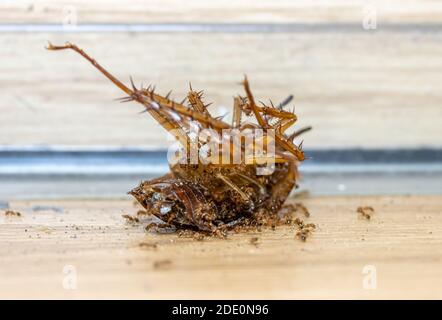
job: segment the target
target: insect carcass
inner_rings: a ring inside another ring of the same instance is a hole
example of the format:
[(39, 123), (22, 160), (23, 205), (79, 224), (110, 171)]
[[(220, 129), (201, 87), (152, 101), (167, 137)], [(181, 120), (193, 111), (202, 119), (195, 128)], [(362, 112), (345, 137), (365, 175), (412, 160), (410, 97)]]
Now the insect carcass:
[[(159, 95), (152, 86), (144, 88), (128, 87), (113, 76), (75, 44), (67, 43), (62, 46), (55, 46), (50, 43), (46, 49), (53, 50), (72, 49), (89, 61), (102, 73), (123, 91), (127, 94), (121, 101), (137, 101), (166, 130), (173, 133), (184, 152), (170, 166), (170, 173), (153, 180), (145, 181), (129, 192), (147, 211), (162, 220), (164, 226), (214, 233), (218, 233), (240, 223), (270, 219), (275, 216), (296, 184), (298, 176), (297, 164), (305, 159), (302, 144), (294, 145), (293, 139), (311, 128), (304, 128), (289, 135), (285, 132), (297, 121), (296, 115), (282, 108), (290, 101), (291, 97), (277, 106), (256, 103), (246, 76), (243, 82), (246, 96), (236, 96), (234, 100), (232, 123), (228, 123), (219, 118), (212, 117), (202, 99), (202, 92), (196, 92), (191, 88), (184, 102), (178, 103), (166, 96)], [(219, 147), (217, 152), (207, 148), (208, 143)], [(244, 114), (249, 120), (253, 117), (254, 121), (242, 121)], [(194, 134), (208, 131), (212, 135)], [(233, 159), (235, 149), (240, 156)], [(273, 147), (270, 153), (269, 144)]]

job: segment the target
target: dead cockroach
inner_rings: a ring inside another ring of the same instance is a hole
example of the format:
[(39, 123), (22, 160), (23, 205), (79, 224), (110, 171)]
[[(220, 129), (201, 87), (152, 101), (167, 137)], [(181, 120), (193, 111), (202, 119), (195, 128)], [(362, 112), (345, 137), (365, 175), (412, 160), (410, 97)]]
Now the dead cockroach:
[[(202, 91), (198, 92), (191, 88), (186, 98), (181, 102), (176, 102), (169, 98), (169, 94), (165, 96), (158, 94), (153, 86), (136, 88), (131, 78), (132, 86), (128, 87), (112, 75), (81, 49), (74, 44), (68, 43), (62, 46), (55, 46), (50, 43), (46, 49), (53, 50), (72, 49), (87, 60), (127, 95), (120, 100), (127, 102), (135, 101), (141, 104), (145, 109), (164, 129), (173, 134), (180, 145), (180, 153), (170, 165), (170, 173), (156, 179), (145, 181), (129, 192), (147, 211), (162, 220), (161, 227), (171, 227), (218, 234), (239, 225), (246, 227), (268, 223), (275, 226), (275, 217), (291, 191), (295, 187), (298, 176), (297, 165), (305, 159), (301, 144), (296, 146), (292, 141), (311, 127), (305, 128), (288, 135), (286, 131), (296, 122), (297, 118), (293, 112), (284, 110), (284, 106), (291, 101), (291, 96), (278, 105), (257, 104), (245, 76), (243, 83), (246, 95), (234, 97), (232, 124), (228, 123), (219, 118), (212, 117), (202, 99)], [(243, 115), (255, 117), (253, 121), (242, 121)]]

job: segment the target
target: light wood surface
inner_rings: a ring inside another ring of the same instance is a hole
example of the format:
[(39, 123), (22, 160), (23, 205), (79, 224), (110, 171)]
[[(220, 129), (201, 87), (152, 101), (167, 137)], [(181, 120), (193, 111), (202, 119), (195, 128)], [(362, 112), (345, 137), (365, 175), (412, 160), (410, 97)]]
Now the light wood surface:
[[(354, 298), (370, 299), (379, 298), (442, 298), (442, 196), (386, 196), (382, 197), (323, 197), (298, 200), (305, 204), (311, 212), (309, 221), (317, 224), (318, 230), (305, 242), (295, 239), (295, 231), (290, 227), (231, 235), (227, 240), (211, 238), (200, 241), (179, 237), (175, 234), (147, 234), (139, 227), (126, 225), (120, 214), (137, 212), (131, 200), (87, 201), (54, 201), (10, 202), (10, 208), (21, 212), (23, 217), (0, 217), (0, 298), (141, 298), (145, 299), (174, 298)], [(377, 289), (363, 289), (364, 270), (376, 271)], [(374, 206), (375, 212), (371, 220), (361, 219), (356, 212), (357, 206)], [(70, 281), (75, 273), (77, 289), (68, 290), (62, 287), (72, 288), (75, 281)], [(253, 237), (258, 237), (257, 245), (250, 242)]]
[(49, 52), (43, 49), (48, 39), (55, 43), (75, 42), (126, 83), (132, 75), (137, 83), (152, 83), (157, 85), (157, 90), (165, 94), (171, 89), (176, 100), (182, 100), (190, 80), (194, 88), (206, 90), (206, 101), (214, 102), (213, 113), (221, 115), (231, 110), (233, 95), (243, 92), (240, 83), (244, 73), (248, 75), (257, 99), (279, 101), (292, 92), (295, 97), (294, 103), (299, 119), (298, 126), (313, 125), (314, 130), (305, 137), (305, 147), (398, 147), (441, 146), (442, 88), (442, 47), (441, 34), (430, 32), (362, 32), (322, 32), (262, 34), (203, 34), (95, 33), (6, 33), (0, 34), (0, 44), (4, 49), (0, 51), (0, 144), (12, 145), (51, 144), (92, 146), (101, 145), (125, 146), (130, 145), (164, 146), (168, 135), (146, 114), (138, 114), (143, 109), (135, 104), (121, 104), (113, 99), (121, 97), (122, 93), (85, 61), (72, 52)]
[(5, 23), (62, 23), (67, 15), (75, 11), (78, 16), (79, 23), (122, 23), (207, 22), (211, 23), (222, 22), (257, 22), (286, 23), (309, 22), (350, 22), (361, 23), (364, 14), (364, 10), (368, 5), (377, 9), (380, 22), (397, 23), (409, 22), (426, 23), (440, 23), (442, 16), (442, 3), (437, 0), (373, 0), (369, 1), (357, 0), (300, 0), (296, 1), (286, 0), (239, 0), (216, 1), (196, 0), (183, 1), (177, 0), (128, 0), (124, 1), (112, 0), (63, 0), (59, 1), (37, 0), (3, 0), (0, 6), (0, 22)]

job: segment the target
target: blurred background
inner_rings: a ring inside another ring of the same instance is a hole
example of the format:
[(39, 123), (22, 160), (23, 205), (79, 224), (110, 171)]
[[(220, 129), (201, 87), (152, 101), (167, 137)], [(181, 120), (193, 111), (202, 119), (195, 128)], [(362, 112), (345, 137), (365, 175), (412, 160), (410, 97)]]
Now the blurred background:
[(121, 197), (140, 180), (160, 175), (167, 170), (165, 151), (170, 142), (166, 133), (138, 104), (114, 101), (123, 94), (81, 57), (72, 52), (48, 52), (44, 48), (48, 40), (55, 44), (73, 41), (126, 84), (131, 75), (137, 84), (155, 84), (158, 92), (166, 94), (172, 89), (172, 97), (180, 101), (186, 95), (190, 81), (195, 90), (205, 90), (205, 101), (214, 102), (210, 112), (220, 116), (231, 110), (234, 95), (243, 92), (239, 82), (247, 73), (257, 100), (279, 102), (290, 94), (294, 95), (293, 105), (299, 120), (297, 128), (312, 124), (313, 130), (304, 136), (304, 146), (311, 159), (302, 164), (301, 190), (316, 194), (384, 194), (442, 194), (442, 2), (427, 0), (346, 1), (342, 0), (207, 1), (201, 0), (126, 0), (15, 1), (1, 0), (0, 9), (0, 199), (68, 197)]

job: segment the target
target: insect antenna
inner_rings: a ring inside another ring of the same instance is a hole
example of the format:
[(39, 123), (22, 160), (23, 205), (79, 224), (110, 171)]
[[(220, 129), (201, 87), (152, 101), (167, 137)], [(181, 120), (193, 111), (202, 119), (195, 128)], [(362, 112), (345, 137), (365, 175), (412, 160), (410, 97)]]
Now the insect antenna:
[(292, 141), (297, 137), (311, 130), (313, 128), (310, 126), (306, 127), (305, 127), (299, 130), (294, 132), (290, 135), (288, 139)]
[(118, 101), (122, 103), (127, 102), (134, 101), (134, 97), (130, 96), (126, 96), (128, 97), (123, 97), (114, 99), (114, 101)]
[(301, 152), (303, 150), (302, 146), (303, 148), (303, 144), (304, 140), (303, 139), (299, 145), (298, 144), (298, 148)]
[(278, 109), (283, 109), (283, 107), (287, 105), (292, 101), (294, 97), (293, 95), (290, 95), (284, 99), (278, 106)]

